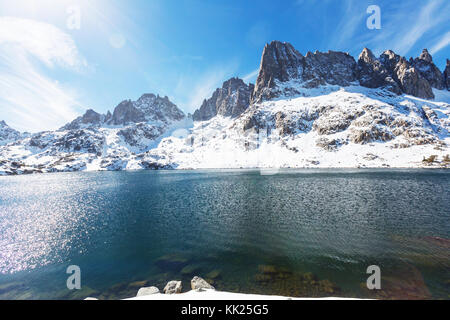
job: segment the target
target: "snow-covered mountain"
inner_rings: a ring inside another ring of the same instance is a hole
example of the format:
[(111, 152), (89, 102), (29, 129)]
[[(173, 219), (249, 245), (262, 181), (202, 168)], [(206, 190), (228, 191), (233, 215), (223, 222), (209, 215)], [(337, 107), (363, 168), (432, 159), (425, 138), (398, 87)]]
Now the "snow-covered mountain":
[(5, 121), (1, 120), (3, 121), (0, 121), (0, 146), (2, 146), (14, 141), (24, 138), (30, 134), (26, 133), (22, 133), (14, 129), (7, 125)]
[(4, 146), (0, 147), (0, 174), (13, 174), (89, 170), (115, 170), (149, 168), (154, 168), (154, 164), (147, 163), (141, 154), (156, 146), (165, 135), (171, 134), (179, 128), (189, 126), (192, 120), (186, 118), (183, 112), (166, 97), (162, 97), (151, 94), (145, 94), (136, 101), (127, 100), (122, 102), (114, 109), (113, 113), (100, 114), (90, 109), (83, 115), (56, 131), (41, 132), (29, 136), (24, 139), (19, 139)]
[(450, 62), (443, 73), (435, 66), (427, 49), (416, 59), (407, 59), (387, 50), (378, 58), (366, 47), (356, 60), (347, 53), (333, 51), (308, 53), (304, 56), (288, 43), (275, 41), (265, 46), (262, 56), (259, 74), (255, 85), (246, 83), (238, 78), (230, 78), (203, 103), (190, 119), (168, 99), (150, 94), (144, 95), (136, 101), (123, 101), (113, 111), (103, 115), (91, 110), (55, 132), (44, 132), (17, 139), (0, 148), (0, 174), (86, 170), (225, 168), (340, 167), (450, 167), (450, 139)]

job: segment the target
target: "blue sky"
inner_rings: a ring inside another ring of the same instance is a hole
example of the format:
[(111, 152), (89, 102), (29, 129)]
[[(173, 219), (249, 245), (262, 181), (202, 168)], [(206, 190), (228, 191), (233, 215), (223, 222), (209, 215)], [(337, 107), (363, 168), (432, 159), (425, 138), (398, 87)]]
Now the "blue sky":
[[(445, 59), (450, 57), (450, 1), (444, 0), (429, 1), (299, 0), (268, 1), (262, 0), (96, 0), (18, 0), (12, 1), (0, 0), (0, 117), (16, 129), (32, 131), (55, 129), (91, 108), (99, 112), (111, 111), (121, 100), (138, 98), (141, 94), (149, 92), (167, 96), (186, 112), (192, 112), (224, 81), (233, 75), (254, 82), (264, 44), (274, 39), (291, 42), (300, 52), (314, 51), (343, 50), (357, 57), (363, 47), (370, 47), (377, 55), (386, 49), (392, 49), (402, 55), (416, 57), (424, 47), (430, 50), (437, 65), (442, 70), (445, 65)], [(381, 8), (381, 30), (370, 30), (366, 27), (367, 7), (374, 4)], [(80, 28), (71, 28), (76, 10)]]

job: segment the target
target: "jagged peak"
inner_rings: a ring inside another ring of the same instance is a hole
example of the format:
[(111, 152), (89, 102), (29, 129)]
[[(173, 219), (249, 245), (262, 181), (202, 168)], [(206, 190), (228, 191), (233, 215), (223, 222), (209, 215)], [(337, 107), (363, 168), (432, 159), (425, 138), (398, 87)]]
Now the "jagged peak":
[(431, 54), (430, 55), (428, 51), (425, 47), (419, 57), (419, 59), (432, 63), (430, 62), (433, 62)]
[(376, 58), (372, 51), (369, 48), (365, 47), (364, 47), (358, 58), (358, 60), (367, 60), (372, 61), (376, 60)]

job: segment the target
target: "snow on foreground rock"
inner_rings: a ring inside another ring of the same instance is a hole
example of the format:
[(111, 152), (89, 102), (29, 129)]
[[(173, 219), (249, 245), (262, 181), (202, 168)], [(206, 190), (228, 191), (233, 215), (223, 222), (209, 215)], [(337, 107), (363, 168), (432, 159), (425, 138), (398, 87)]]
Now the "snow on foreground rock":
[[(236, 119), (218, 116), (208, 121), (195, 123), (189, 134), (182, 138), (169, 137), (162, 140), (158, 147), (149, 151), (146, 156), (162, 166), (181, 169), (202, 168), (240, 168), (365, 167), (403, 167), (448, 166), (449, 162), (443, 160), (450, 152), (449, 148), (450, 110), (447, 102), (430, 101), (410, 96), (398, 96), (388, 91), (352, 86), (343, 88), (335, 86), (324, 86), (316, 89), (304, 92), (312, 96), (292, 98), (282, 98), (253, 105)], [(435, 90), (436, 96), (440, 96), (449, 101), (449, 92)], [(434, 154), (435, 161), (423, 161), (424, 157), (428, 158)]]
[(211, 289), (205, 289), (201, 291), (196, 290), (192, 290), (185, 293), (168, 295), (159, 293), (150, 295), (130, 298), (124, 300), (207, 300), (211, 301), (216, 300), (256, 300), (260, 301), (269, 300), (358, 300), (360, 299), (346, 298), (333, 297), (321, 298), (297, 298), (280, 296), (264, 295), (253, 294), (235, 293), (228, 292), (218, 291)]
[(153, 120), (115, 125), (109, 123), (80, 125), (81, 117), (73, 129), (62, 129), (58, 131), (38, 133), (0, 147), (0, 174), (16, 174), (42, 172), (155, 169), (239, 168), (366, 167), (449, 167), (450, 122), (449, 110), (450, 92), (434, 89), (435, 101), (430, 101), (406, 95), (398, 95), (383, 89), (370, 89), (356, 85), (345, 87), (327, 85), (312, 89), (306, 89), (296, 97), (281, 97), (274, 100), (253, 104), (238, 117), (225, 117), (218, 115), (207, 121), (193, 123), (191, 119), (185, 118), (167, 121)]

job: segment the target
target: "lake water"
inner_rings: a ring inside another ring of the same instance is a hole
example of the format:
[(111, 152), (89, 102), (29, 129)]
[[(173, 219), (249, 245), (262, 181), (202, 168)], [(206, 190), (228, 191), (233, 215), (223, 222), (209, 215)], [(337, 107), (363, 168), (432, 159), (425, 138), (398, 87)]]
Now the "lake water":
[[(257, 170), (89, 172), (0, 177), (0, 299), (81, 299), (88, 296), (110, 299), (133, 297), (141, 286), (155, 285), (162, 289), (168, 280), (183, 280), (184, 291), (190, 289), (189, 281), (195, 274), (209, 280), (217, 289), (238, 292), (300, 296), (335, 296), (389, 298), (450, 298), (450, 170), (310, 170), (284, 170), (274, 175), (263, 175)], [(382, 289), (377, 291), (366, 290), (366, 268), (377, 264), (381, 270)], [(77, 264), (81, 269), (81, 290), (70, 291), (66, 287), (66, 267)]]

